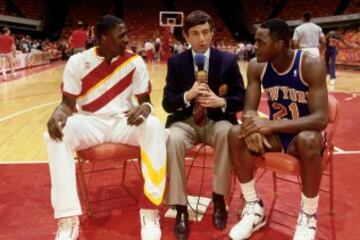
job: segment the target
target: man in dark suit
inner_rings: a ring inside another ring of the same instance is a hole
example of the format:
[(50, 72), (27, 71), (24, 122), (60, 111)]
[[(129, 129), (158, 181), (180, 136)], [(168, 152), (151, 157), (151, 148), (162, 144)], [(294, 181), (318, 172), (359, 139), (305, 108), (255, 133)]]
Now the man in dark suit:
[[(183, 29), (184, 35), (187, 41), (191, 45), (191, 49), (174, 56), (168, 60), (168, 69), (162, 104), (166, 112), (170, 113), (167, 120), (167, 126), (171, 130), (167, 141), (169, 182), (167, 202), (169, 205), (176, 206), (177, 213), (174, 231), (177, 239), (187, 239), (189, 231), (188, 220), (184, 159), (188, 150), (199, 142), (203, 142), (214, 147), (215, 153), (214, 158), (213, 181), (213, 201), (214, 205), (213, 224), (218, 229), (225, 229), (227, 220), (227, 215), (224, 197), (228, 192), (230, 184), (231, 168), (228, 152), (227, 135), (232, 125), (237, 123), (236, 112), (242, 110), (244, 102), (244, 86), (235, 55), (223, 52), (210, 47), (214, 32), (214, 23), (211, 17), (205, 12), (197, 10), (190, 13), (185, 19)], [(198, 112), (204, 112), (205, 108), (206, 117), (198, 117)]]

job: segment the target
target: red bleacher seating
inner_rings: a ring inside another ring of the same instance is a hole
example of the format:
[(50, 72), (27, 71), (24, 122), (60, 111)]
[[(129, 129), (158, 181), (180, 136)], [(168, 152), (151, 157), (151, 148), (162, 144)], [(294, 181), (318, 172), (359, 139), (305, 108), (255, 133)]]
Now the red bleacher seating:
[(312, 13), (313, 17), (316, 17), (331, 16), (339, 3), (338, 1), (318, 0), (314, 0), (310, 1), (288, 1), (287, 3), (282, 10), (278, 17), (288, 20), (299, 19), (303, 18), (302, 17), (303, 12), (308, 11)]
[(351, 1), (348, 7), (345, 12), (345, 14), (349, 14), (358, 13), (360, 12), (360, 1), (358, 0), (351, 0)]
[(5, 1), (0, 1), (0, 14), (5, 15), (6, 14), (5, 9)]
[(345, 32), (342, 38), (342, 40), (338, 45), (338, 50), (337, 63), (342, 65), (359, 66), (360, 66), (360, 31), (352, 30)]
[[(28, 18), (37, 20), (41, 20), (44, 16), (46, 9), (46, 1), (44, 0), (30, 0), (32, 1), (26, 0), (12, 0), (13, 2), (20, 11), (24, 14), (25, 18)], [(4, 2), (4, 6), (5, 5), (5, 1), (0, 1), (3, 2)]]
[[(164, 28), (159, 26), (159, 11), (165, 8), (162, 1), (154, 1), (138, 0), (137, 2), (133, 1), (125, 2), (124, 11), (124, 19), (129, 29), (129, 42), (135, 42), (142, 45), (147, 40), (153, 41), (157, 38), (163, 36)], [(111, 0), (104, 0), (100, 1), (94, 0), (77, 0), (71, 4), (70, 9), (66, 23), (69, 27), (64, 28), (62, 35), (63, 37), (68, 38), (73, 30), (71, 26), (80, 20), (90, 24), (90, 25), (94, 25), (101, 16), (107, 14), (112, 14), (114, 10)], [(215, 19), (217, 32), (215, 35), (214, 39), (221, 39), (226, 45), (235, 44), (230, 32), (224, 23), (217, 15), (217, 11), (211, 3), (207, 1), (199, 1), (197, 4), (196, 9), (202, 9), (212, 15)], [(194, 9), (194, 3), (191, 1), (180, 1), (177, 5), (178, 11), (182, 11), (187, 14)]]

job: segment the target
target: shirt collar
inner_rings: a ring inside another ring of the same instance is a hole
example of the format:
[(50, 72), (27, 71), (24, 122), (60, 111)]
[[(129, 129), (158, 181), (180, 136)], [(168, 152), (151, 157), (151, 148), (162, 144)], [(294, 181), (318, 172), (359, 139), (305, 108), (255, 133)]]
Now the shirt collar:
[[(205, 58), (204, 70), (208, 72), (209, 68), (209, 64), (210, 52), (210, 46), (207, 51), (204, 53), (202, 54), (206, 57)], [(192, 53), (193, 60), (194, 59), (196, 54), (200, 54), (202, 53), (197, 53), (192, 50), (194, 49), (191, 49)], [(194, 62), (194, 69), (196, 73), (198, 70), (196, 65), (195, 64)]]
[[(210, 48), (208, 48), (208, 49), (203, 55), (207, 58), (205, 59), (209, 59), (210, 55)], [(194, 52), (193, 48), (191, 51), (192, 51), (193, 60), (196, 54), (201, 54), (199, 53)]]
[[(99, 54), (98, 49), (98, 48), (96, 45), (92, 50), (95, 56), (102, 61), (106, 59), (105, 58)], [(111, 63), (112, 63), (117, 60), (120, 56), (119, 54), (118, 56), (117, 56), (113, 58), (112, 57)]]

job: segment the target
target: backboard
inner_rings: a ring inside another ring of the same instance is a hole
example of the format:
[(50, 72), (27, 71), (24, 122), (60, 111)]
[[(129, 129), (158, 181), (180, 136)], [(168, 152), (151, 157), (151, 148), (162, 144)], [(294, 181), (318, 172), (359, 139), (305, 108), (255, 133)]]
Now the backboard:
[(183, 22), (184, 16), (183, 12), (175, 11), (160, 11), (159, 14), (159, 25), (162, 27), (181, 27), (183, 26)]

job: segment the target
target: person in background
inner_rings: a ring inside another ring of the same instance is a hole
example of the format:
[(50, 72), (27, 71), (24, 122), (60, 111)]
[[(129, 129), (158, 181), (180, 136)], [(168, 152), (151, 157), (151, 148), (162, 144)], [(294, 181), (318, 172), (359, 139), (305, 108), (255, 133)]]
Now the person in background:
[(337, 35), (336, 31), (331, 31), (326, 34), (326, 38), (325, 57), (325, 61), (328, 75), (330, 76), (330, 80), (329, 81), (330, 85), (335, 85), (336, 79), (336, 64), (337, 48), (337, 44), (339, 40), (339, 36)]
[(162, 50), (161, 42), (160, 38), (156, 38), (154, 46), (155, 55), (155, 59), (156, 61), (160, 61), (161, 57), (161, 48)]
[(149, 63), (153, 63), (154, 59), (154, 49), (155, 51), (154, 45), (150, 40), (146, 40), (148, 41), (145, 41), (144, 45), (144, 49), (146, 53), (146, 61)]
[(312, 14), (309, 12), (304, 12), (303, 17), (303, 22), (300, 26), (296, 27), (293, 35), (293, 42), (294, 48), (298, 49), (299, 48), (301, 49), (309, 52), (316, 56), (320, 57), (320, 52), (319, 48), (325, 44), (325, 37), (321, 28), (321, 27), (312, 22), (311, 23)]
[(7, 79), (6, 66), (6, 62), (2, 61), (5, 59), (10, 67), (13, 77), (17, 76), (16, 75), (15, 70), (15, 65), (16, 49), (15, 45), (14, 38), (15, 37), (11, 36), (11, 32), (9, 28), (5, 26), (2, 30), (2, 34), (0, 36), (0, 60), (3, 77), (5, 81)]
[(77, 24), (77, 29), (73, 31), (69, 39), (69, 46), (72, 50), (72, 54), (75, 54), (83, 51), (86, 49), (86, 45), (88, 38), (88, 32), (86, 31), (85, 30), (83, 22), (79, 21)]

